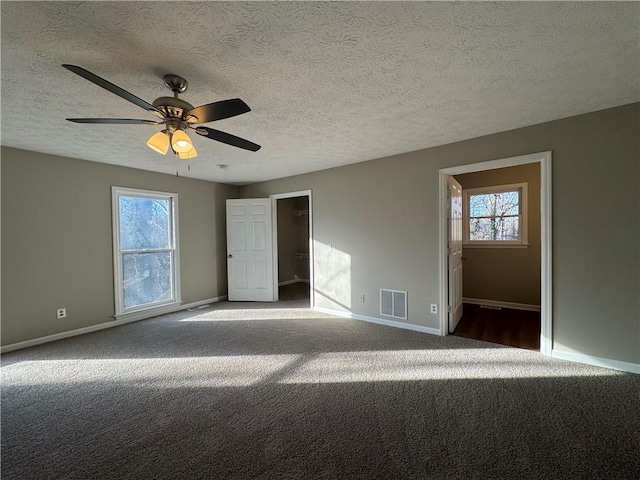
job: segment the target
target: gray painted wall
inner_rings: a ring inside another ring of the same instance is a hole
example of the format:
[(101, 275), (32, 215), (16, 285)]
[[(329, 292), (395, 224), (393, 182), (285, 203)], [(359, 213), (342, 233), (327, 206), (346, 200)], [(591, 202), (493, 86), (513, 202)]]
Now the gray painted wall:
[[(313, 190), (316, 305), (378, 317), (379, 288), (388, 288), (408, 291), (408, 323), (438, 328), (438, 317), (429, 313), (429, 303), (438, 303), (438, 181), (441, 168), (551, 150), (553, 154), (553, 331), (555, 349), (636, 363), (640, 361), (639, 333), (640, 329), (640, 199), (639, 104), (624, 106), (428, 149), (328, 170), (240, 187), (241, 197), (255, 197), (309, 189)], [(358, 301), (359, 294), (365, 294), (365, 303)]]
[[(126, 168), (2, 147), (1, 179), (2, 183), (2, 345), (9, 344), (110, 321), (114, 312), (111, 209), (111, 185), (178, 193), (182, 303), (189, 303), (227, 294), (226, 254), (225, 199), (237, 197), (237, 187)], [(55, 313), (57, 307), (67, 307), (67, 319), (56, 320)]]
[(529, 245), (525, 248), (485, 248), (463, 247), (463, 257), (466, 259), (463, 264), (463, 296), (468, 298), (485, 299), (534, 305), (540, 305), (541, 296), (540, 281), (541, 230), (540, 223), (540, 167), (539, 163), (518, 166), (464, 174), (455, 176), (464, 189), (521, 183), (527, 183), (528, 199), (527, 220)]

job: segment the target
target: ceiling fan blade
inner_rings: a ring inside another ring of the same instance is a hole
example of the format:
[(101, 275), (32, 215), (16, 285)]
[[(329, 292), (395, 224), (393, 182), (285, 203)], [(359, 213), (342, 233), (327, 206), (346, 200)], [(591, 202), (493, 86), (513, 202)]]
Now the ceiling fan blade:
[(233, 135), (217, 130), (206, 127), (198, 127), (194, 129), (199, 135), (236, 147), (252, 151), (258, 151), (261, 147), (261, 146), (249, 141)]
[(138, 119), (128, 119), (106, 118), (67, 118), (66, 120), (76, 123), (95, 124), (136, 124), (155, 125), (159, 125), (165, 122), (158, 121)]
[(162, 117), (162, 112), (151, 104), (128, 92), (114, 84), (96, 75), (81, 67), (67, 64), (63, 64), (62, 66), (74, 73), (109, 91), (134, 104), (150, 112)]
[(238, 115), (251, 111), (250, 107), (245, 102), (238, 98), (225, 100), (196, 107), (185, 113), (186, 118), (190, 115), (197, 117), (197, 121), (193, 121), (189, 123), (205, 123), (232, 117)]

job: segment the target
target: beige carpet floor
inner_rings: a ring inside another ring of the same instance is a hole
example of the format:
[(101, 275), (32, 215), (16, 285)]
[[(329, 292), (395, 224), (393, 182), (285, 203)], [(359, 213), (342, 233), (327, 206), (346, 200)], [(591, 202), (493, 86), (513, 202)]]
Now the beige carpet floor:
[(2, 479), (600, 479), (639, 479), (640, 376), (551, 359), (534, 352), (450, 336), (445, 338), (320, 314), (304, 308), (304, 295), (275, 305), (222, 302), (195, 312), (181, 312), (2, 355)]

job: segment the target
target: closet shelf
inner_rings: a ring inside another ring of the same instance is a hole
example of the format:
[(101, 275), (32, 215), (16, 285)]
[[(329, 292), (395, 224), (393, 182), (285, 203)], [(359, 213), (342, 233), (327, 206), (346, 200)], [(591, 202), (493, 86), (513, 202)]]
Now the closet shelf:
[(309, 253), (295, 253), (293, 257), (299, 260), (306, 259), (310, 258), (310, 257)]
[(304, 215), (308, 215), (309, 211), (310, 210), (297, 210), (295, 211), (294, 212), (294, 216), (299, 217), (303, 216)]

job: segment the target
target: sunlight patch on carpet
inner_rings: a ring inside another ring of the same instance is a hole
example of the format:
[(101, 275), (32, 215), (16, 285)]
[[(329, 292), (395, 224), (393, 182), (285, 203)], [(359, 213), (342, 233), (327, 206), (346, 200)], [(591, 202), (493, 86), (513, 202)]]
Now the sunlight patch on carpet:
[(236, 321), (278, 320), (297, 320), (315, 318), (331, 319), (332, 316), (314, 311), (308, 308), (253, 308), (249, 309), (237, 308), (220, 308), (204, 312), (197, 315), (192, 315), (179, 320), (182, 322), (213, 322)]
[(144, 388), (174, 388), (191, 387), (200, 388), (247, 387), (260, 384), (315, 384), (446, 380), (614, 376), (622, 374), (617, 371), (553, 360), (528, 351), (504, 348), (494, 349), (472, 349), (410, 350), (331, 352), (307, 354), (241, 355), (198, 357), (126, 359), (78, 359), (27, 361), (3, 367), (3, 387), (55, 384), (124, 384)]
[(141, 387), (162, 387), (166, 388), (181, 387), (242, 387), (256, 384), (281, 371), (299, 359), (301, 355), (242, 355), (236, 356), (169, 358), (130, 359), (80, 359), (29, 361), (2, 368), (3, 387), (51, 384), (71, 384), (126, 383)]
[(407, 350), (395, 351), (374, 351), (323, 353), (304, 363), (280, 381), (285, 384), (304, 383), (330, 383), (437, 380), (548, 378), (553, 377), (614, 376), (620, 373), (611, 370), (594, 367), (589, 369), (563, 362), (550, 361), (536, 353), (511, 349), (482, 349)]

